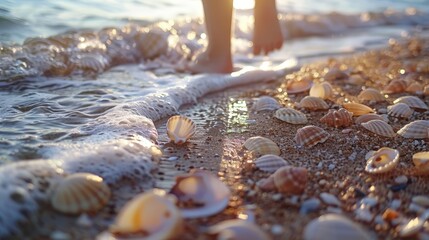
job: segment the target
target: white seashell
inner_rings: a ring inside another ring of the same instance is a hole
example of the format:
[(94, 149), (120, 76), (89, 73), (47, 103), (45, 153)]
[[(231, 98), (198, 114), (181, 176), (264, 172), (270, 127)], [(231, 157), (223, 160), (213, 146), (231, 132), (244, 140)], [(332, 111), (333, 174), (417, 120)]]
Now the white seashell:
[(390, 148), (386, 147), (382, 147), (384, 148), (381, 148), (377, 151), (368, 159), (367, 164), (365, 170), (366, 171), (370, 173), (384, 173), (393, 170), (394, 167), (398, 164), (399, 160), (399, 153), (400, 152), (395, 149)]
[(329, 108), (328, 104), (322, 99), (317, 97), (307, 96), (303, 98), (302, 98), (299, 104), (298, 105), (299, 107), (311, 110), (325, 110)]
[(371, 114), (365, 114), (356, 118), (355, 123), (359, 125), (366, 122), (373, 120), (381, 120), (387, 122), (387, 119), (382, 116), (383, 115)]
[(194, 134), (196, 130), (196, 126), (194, 122), (190, 119), (184, 116), (182, 116), (177, 115), (169, 118), (166, 125), (167, 125), (167, 134), (170, 140), (174, 142), (176, 144), (181, 144), (186, 142)]
[(323, 99), (329, 99), (333, 94), (333, 89), (330, 83), (328, 82), (323, 82), (319, 84), (314, 84), (311, 88), (309, 94), (310, 96), (317, 97)]
[(393, 103), (395, 104), (400, 103), (404, 103), (408, 105), (409, 107), (414, 109), (417, 111), (426, 111), (429, 109), (427, 105), (419, 98), (414, 96), (402, 96), (404, 97), (397, 98)]
[(269, 177), (273, 179), (274, 185), (279, 192), (289, 194), (301, 194), (304, 192), (308, 179), (307, 173), (307, 169), (300, 167), (285, 166), (285, 167), (280, 168), (274, 173)]
[[(183, 206), (180, 210), (184, 218), (195, 218), (211, 216), (225, 209), (228, 204), (231, 193), (228, 187), (224, 183), (207, 171), (199, 170), (194, 170), (187, 174), (177, 176), (176, 183), (169, 192), (178, 198), (179, 202), (179, 206)], [(194, 204), (190, 208), (189, 204)]]
[(396, 133), (394, 132), (392, 127), (387, 123), (381, 120), (372, 120), (361, 124), (361, 126), (370, 131), (378, 135), (386, 137), (395, 137), (396, 135)]
[(308, 121), (305, 114), (297, 110), (290, 108), (281, 108), (276, 111), (274, 116), (278, 119), (286, 122), (292, 124), (306, 124)]
[(344, 108), (348, 110), (348, 111), (353, 113), (353, 116), (360, 116), (366, 114), (375, 112), (374, 111), (374, 110), (367, 106), (363, 104), (357, 103), (344, 103), (343, 106)]
[(308, 91), (311, 87), (312, 85), (312, 81), (306, 78), (303, 79), (299, 81), (297, 81), (291, 80), (293, 81), (288, 81), (286, 85), (286, 91), (288, 94), (292, 94), (304, 92)]
[(360, 100), (358, 101), (369, 101), (380, 102), (385, 100), (384, 96), (377, 90), (372, 88), (367, 88), (369, 89), (362, 90), (358, 96), (356, 97)]
[(274, 172), (281, 167), (290, 165), (290, 163), (285, 160), (277, 155), (267, 154), (268, 155), (264, 155), (255, 160), (255, 162), (254, 162), (257, 168), (263, 171), (270, 172)]
[(383, 90), (383, 93), (391, 94), (395, 93), (399, 93), (404, 92), (407, 86), (407, 84), (404, 80), (394, 79), (396, 80), (392, 80)]
[(400, 129), (397, 133), (403, 137), (408, 138), (420, 139), (429, 138), (429, 120), (416, 120), (406, 125)]
[(390, 106), (388, 106), (388, 115), (395, 117), (404, 118), (409, 118), (413, 113), (414, 112), (407, 104), (403, 103), (397, 103), (397, 104)]
[(104, 183), (102, 178), (96, 175), (88, 173), (75, 173), (64, 178), (57, 184), (53, 186), (53, 190), (51, 196), (51, 203), (53, 208), (63, 213), (76, 214), (87, 212), (95, 212), (101, 209), (109, 201), (111, 193), (109, 187)]
[(109, 230), (114, 236), (119, 238), (136, 237), (140, 232), (142, 236), (137, 239), (148, 239), (152, 240), (161, 239), (169, 239), (178, 235), (183, 231), (183, 220), (179, 210), (174, 203), (176, 199), (172, 196), (166, 195), (164, 191), (158, 189), (157, 190), (153, 190), (138, 195), (124, 205), (117, 216), (114, 224)]
[(412, 158), (414, 164), (417, 170), (421, 173), (425, 173), (425, 174), (429, 173), (429, 152), (418, 152), (420, 153), (415, 153)]
[(136, 40), (137, 46), (141, 53), (145, 59), (152, 59), (157, 57), (166, 53), (168, 49), (168, 33), (158, 28), (154, 28), (150, 29), (146, 29), (142, 32), (136, 35)]
[(323, 117), (320, 120), (320, 122), (324, 123), (329, 126), (338, 128), (339, 127), (345, 127), (349, 126), (353, 124), (352, 116), (353, 114), (342, 107), (341, 109), (337, 110), (330, 109), (328, 113)]
[(319, 218), (313, 220), (305, 227), (303, 240), (332, 240), (336, 239), (359, 240), (371, 240), (373, 239), (369, 233), (363, 228), (358, 224), (341, 215), (335, 214), (328, 214), (320, 216)]
[(247, 240), (268, 240), (271, 238), (267, 234), (262, 231), (258, 226), (253, 223), (247, 221), (235, 219), (236, 220), (227, 220), (217, 224), (209, 228), (208, 233), (217, 235), (216, 239)]
[(311, 125), (309, 125), (302, 128), (298, 129), (296, 134), (294, 138), (295, 141), (299, 146), (312, 147), (317, 144), (325, 142), (329, 137), (329, 133), (326, 132), (326, 131), (319, 127)]
[(250, 138), (245, 141), (244, 146), (247, 150), (258, 153), (258, 154), (262, 155), (271, 154), (276, 155), (280, 155), (280, 148), (271, 140), (267, 138), (259, 136), (255, 136)]
[(268, 111), (272, 110), (276, 110), (280, 108), (281, 106), (276, 99), (273, 98), (268, 96), (261, 96), (263, 97), (259, 97), (255, 103), (253, 104), (252, 109), (257, 112), (262, 111), (268, 110)]

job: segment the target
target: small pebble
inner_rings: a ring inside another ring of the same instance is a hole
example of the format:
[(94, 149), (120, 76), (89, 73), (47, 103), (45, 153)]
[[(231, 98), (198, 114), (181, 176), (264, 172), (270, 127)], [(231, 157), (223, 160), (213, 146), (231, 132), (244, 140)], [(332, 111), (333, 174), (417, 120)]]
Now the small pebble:
[(350, 156), (349, 154), (348, 160), (353, 161), (355, 161), (357, 154), (357, 152), (353, 152)]
[(334, 207), (328, 206), (330, 207), (327, 207), (326, 211), (329, 213), (342, 214), (343, 214), (343, 212), (340, 208)]
[(367, 197), (363, 198), (360, 202), (361, 207), (366, 207), (364, 208), (368, 207), (371, 208), (375, 206), (376, 204), (377, 206), (378, 200), (375, 198), (370, 197)]
[(170, 161), (174, 161), (178, 160), (178, 157), (177, 156), (174, 156), (170, 157), (166, 160)]
[(393, 200), (390, 204), (390, 208), (394, 209), (398, 209), (401, 205), (401, 200), (397, 199)]
[(408, 182), (408, 178), (404, 175), (402, 175), (395, 178), (395, 183), (400, 184), (404, 184)]
[(353, 131), (353, 129), (346, 129), (342, 130), (342, 133), (347, 134)]
[(55, 240), (67, 240), (71, 239), (71, 236), (68, 234), (61, 231), (55, 231), (50, 234), (50, 239)]
[(419, 213), (424, 211), (426, 209), (424, 208), (419, 205), (414, 203), (410, 203), (410, 206), (409, 204), (408, 209), (409, 211)]
[(370, 222), (373, 218), (373, 216), (369, 209), (363, 208), (359, 208), (354, 211), (356, 218), (356, 219), (361, 220), (366, 222)]
[(327, 193), (321, 193), (320, 196), (321, 200), (325, 203), (329, 205), (331, 205), (340, 206), (341, 204), (341, 203), (334, 195)]
[(386, 114), (387, 113), (387, 109), (385, 108), (380, 108), (379, 110), (378, 108), (378, 113), (381, 114)]
[(397, 192), (401, 190), (404, 190), (408, 185), (407, 183), (403, 183), (401, 184), (397, 184), (390, 187), (390, 188), (393, 192)]
[(331, 163), (328, 167), (329, 170), (333, 170), (334, 169), (336, 165)]
[(278, 193), (277, 194), (273, 194), (271, 197), (271, 199), (275, 201), (280, 201), (278, 200), (282, 199), (282, 194)]
[(428, 196), (418, 195), (420, 196), (415, 196), (412, 198), (412, 202), (417, 204), (423, 207), (429, 207), (429, 198)]
[(271, 228), (271, 233), (274, 235), (279, 235), (283, 233), (283, 231), (284, 231), (282, 226), (280, 225), (276, 225), (278, 224), (274, 225)]
[(77, 224), (78, 225), (82, 227), (91, 227), (93, 223), (92, 222), (90, 218), (89, 218), (87, 214), (84, 214), (80, 215), (76, 222)]
[(319, 181), (319, 185), (323, 186), (327, 184), (327, 181), (325, 179), (322, 179)]
[(300, 213), (301, 214), (306, 214), (315, 211), (319, 209), (321, 203), (319, 199), (315, 198), (311, 198), (311, 199), (306, 200), (301, 204)]

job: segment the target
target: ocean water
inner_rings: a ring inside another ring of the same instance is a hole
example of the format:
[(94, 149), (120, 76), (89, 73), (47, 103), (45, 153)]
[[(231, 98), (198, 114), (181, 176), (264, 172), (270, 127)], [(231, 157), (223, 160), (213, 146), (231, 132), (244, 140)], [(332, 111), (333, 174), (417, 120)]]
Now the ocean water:
[[(39, 211), (39, 203), (47, 200), (46, 181), (51, 184), (69, 174), (80, 171), (91, 172), (101, 176), (113, 186), (126, 176), (136, 182), (150, 181), (153, 161), (161, 156), (157, 143), (158, 134), (153, 122), (180, 113), (180, 106), (195, 102), (208, 93), (239, 85), (278, 78), (303, 62), (326, 56), (352, 53), (386, 45), (388, 39), (417, 35), (426, 36), (429, 28), (429, 0), (402, 1), (371, 0), (351, 1), (338, 0), (304, 1), (278, 1), (279, 15), (285, 42), (281, 50), (266, 56), (251, 56), (252, 16), (251, 1), (236, 1), (233, 47), (235, 64), (243, 66), (241, 71), (228, 75), (191, 75), (174, 71), (174, 67), (188, 60), (206, 44), (201, 3), (196, 0), (180, 1), (166, 0), (102, 1), (98, 0), (84, 1), (7, 1), (0, 2), (0, 116), (0, 217), (0, 238), (12, 234), (21, 235), (17, 222), (25, 221), (28, 213)], [(20, 201), (15, 201), (18, 194)]]

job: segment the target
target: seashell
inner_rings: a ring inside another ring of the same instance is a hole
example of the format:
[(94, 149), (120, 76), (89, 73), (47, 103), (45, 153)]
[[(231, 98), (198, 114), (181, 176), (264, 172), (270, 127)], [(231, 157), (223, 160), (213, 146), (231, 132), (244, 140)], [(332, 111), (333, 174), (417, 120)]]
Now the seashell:
[(287, 194), (301, 194), (304, 192), (307, 182), (308, 178), (307, 173), (307, 168), (288, 166), (284, 167), (280, 168), (270, 176), (271, 177), (277, 190), (279, 192)]
[(370, 131), (378, 135), (386, 137), (395, 137), (396, 133), (394, 132), (392, 127), (387, 123), (385, 121), (379, 120), (372, 120), (361, 124), (361, 126)]
[(344, 108), (353, 113), (354, 116), (360, 116), (366, 114), (375, 112), (374, 111), (374, 110), (367, 106), (363, 104), (357, 103), (344, 103), (343, 106)]
[(391, 94), (395, 93), (399, 93), (404, 92), (407, 86), (407, 84), (404, 80), (394, 79), (396, 80), (392, 80), (383, 90), (383, 93)]
[(255, 162), (254, 162), (257, 168), (263, 171), (268, 172), (274, 172), (281, 167), (290, 165), (290, 163), (285, 160), (277, 155), (267, 154), (268, 155), (264, 155), (255, 160)]
[(216, 239), (224, 239), (245, 240), (250, 240), (248, 239), (257, 240), (269, 240), (270, 238), (266, 233), (261, 230), (258, 226), (253, 223), (243, 220), (236, 219), (232, 220), (227, 220), (217, 224), (209, 228), (208, 233), (211, 234), (217, 235)]
[(309, 94), (310, 96), (317, 97), (323, 99), (329, 99), (333, 94), (333, 89), (330, 83), (328, 82), (323, 82), (319, 84), (314, 84), (311, 88)]
[(96, 175), (88, 173), (76, 173), (63, 178), (58, 184), (54, 186), (51, 197), (51, 203), (54, 209), (63, 213), (76, 214), (87, 212), (95, 212), (102, 208), (109, 201), (111, 193), (109, 187), (104, 183), (102, 178)]
[(195, 218), (211, 216), (225, 209), (228, 204), (231, 193), (228, 187), (224, 183), (207, 171), (201, 170), (193, 170), (188, 174), (177, 176), (176, 183), (169, 192), (178, 198), (179, 202), (179, 206), (181, 206), (181, 212), (184, 218)]
[(416, 120), (406, 125), (400, 129), (397, 133), (403, 137), (407, 138), (420, 139), (429, 138), (429, 120)]
[(413, 113), (414, 112), (407, 104), (403, 103), (397, 103), (397, 104), (390, 106), (388, 106), (388, 115), (395, 117), (402, 118), (409, 118)]
[(356, 117), (355, 123), (359, 125), (360, 124), (373, 120), (381, 120), (387, 122), (387, 121), (383, 116), (376, 114), (365, 114), (363, 115), (362, 115), (357, 118)]
[(404, 97), (397, 98), (393, 103), (395, 104), (400, 103), (404, 103), (408, 105), (417, 111), (426, 111), (429, 109), (427, 105), (419, 98), (414, 96), (402, 96)]
[(370, 173), (384, 173), (393, 170), (394, 167), (398, 164), (399, 160), (399, 153), (400, 152), (395, 149), (390, 148), (386, 147), (382, 147), (384, 148), (381, 148), (377, 151), (367, 160), (367, 164), (364, 170)]
[(254, 104), (253, 103), (252, 109), (257, 112), (261, 111), (270, 110), (276, 110), (280, 108), (281, 106), (277, 101), (277, 100), (271, 97), (267, 96), (260, 96)]
[(151, 29), (146, 29), (138, 34), (136, 35), (136, 39), (137, 47), (140, 51), (142, 55), (145, 59), (152, 59), (157, 57), (166, 53), (168, 49), (168, 33), (158, 28), (153, 28)]
[(308, 121), (305, 114), (297, 110), (290, 108), (281, 108), (276, 111), (274, 116), (278, 119), (286, 122), (292, 124), (306, 124)]
[(259, 136), (255, 136), (250, 138), (245, 141), (244, 146), (247, 150), (258, 153), (258, 154), (262, 155), (271, 154), (276, 155), (280, 155), (280, 148), (271, 140), (267, 138)]
[(311, 147), (319, 143), (322, 143), (326, 141), (329, 137), (329, 133), (326, 132), (326, 131), (319, 127), (311, 125), (309, 125), (302, 128), (298, 129), (294, 139), (297, 143), (300, 146)]
[(190, 119), (184, 116), (177, 115), (169, 118), (166, 124), (167, 130), (167, 134), (170, 140), (174, 142), (176, 144), (181, 144), (186, 142), (194, 134), (196, 130), (196, 126), (194, 122)]
[(324, 74), (324, 79), (328, 81), (335, 81), (333, 80), (348, 78), (348, 74), (341, 70), (336, 68), (333, 68), (326, 72), (325, 76)]
[[(429, 196), (421, 195), (416, 196), (412, 197), (412, 203), (418, 204), (420, 206), (427, 208), (429, 207)], [(423, 153), (427, 156), (425, 158), (427, 162), (429, 159), (429, 152), (422, 152)]]
[(356, 85), (363, 85), (365, 83), (365, 79), (360, 75), (354, 74), (356, 75), (351, 75), (347, 80), (346, 78), (346, 82), (349, 84)]
[(349, 126), (353, 124), (352, 116), (353, 114), (342, 107), (341, 109), (337, 110), (330, 109), (328, 113), (323, 117), (320, 120), (320, 122), (324, 123), (329, 126), (338, 128), (339, 127), (345, 127)]
[(325, 214), (307, 224), (304, 230), (303, 240), (331, 240), (336, 239), (359, 240), (371, 240), (373, 239), (369, 232), (362, 227), (358, 224), (350, 220), (344, 216), (336, 214)]
[(405, 90), (407, 92), (415, 94), (422, 94), (424, 89), (422, 84), (421, 84), (417, 82), (414, 82), (409, 85), (408, 86)]
[(312, 86), (312, 81), (306, 78), (303, 79), (299, 81), (288, 81), (286, 85), (286, 91), (288, 94), (292, 94), (304, 92), (308, 91)]
[(412, 158), (414, 164), (417, 170), (422, 173), (429, 173), (429, 152), (418, 152), (420, 153), (415, 153)]
[(109, 231), (116, 237), (120, 239), (131, 237), (135, 237), (139, 234), (143, 235), (145, 239), (149, 239), (153, 240), (160, 239), (169, 239), (180, 234), (183, 229), (183, 220), (180, 212), (174, 203), (176, 199), (172, 196), (168, 196), (164, 191), (158, 189), (156, 190), (152, 190), (138, 195), (128, 202), (122, 208), (116, 218), (114, 225), (110, 227)]
[(359, 95), (356, 97), (361, 101), (369, 101), (380, 102), (385, 100), (384, 96), (377, 90), (372, 88), (368, 88), (366, 89), (361, 91)]
[(311, 110), (325, 110), (329, 108), (329, 107), (326, 102), (322, 99), (317, 97), (307, 96), (303, 98), (302, 98), (299, 104), (298, 105), (299, 107)]

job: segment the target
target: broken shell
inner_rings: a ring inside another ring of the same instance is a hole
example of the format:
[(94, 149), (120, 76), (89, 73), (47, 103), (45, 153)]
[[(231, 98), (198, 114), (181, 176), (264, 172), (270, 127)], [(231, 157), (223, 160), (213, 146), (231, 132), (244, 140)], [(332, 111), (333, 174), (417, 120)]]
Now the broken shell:
[(76, 173), (63, 178), (58, 184), (54, 186), (51, 197), (51, 203), (54, 209), (64, 213), (75, 214), (86, 212), (95, 212), (102, 208), (109, 201), (111, 193), (109, 187), (104, 183), (102, 178), (96, 175), (88, 173)]
[(299, 93), (307, 91), (311, 88), (312, 84), (312, 81), (306, 78), (299, 81), (288, 81), (286, 85), (286, 91), (288, 94), (292, 94)]
[(194, 134), (196, 130), (196, 126), (194, 122), (190, 119), (184, 116), (183, 116), (175, 115), (177, 116), (170, 117), (167, 122), (167, 134), (170, 140), (174, 142), (176, 144), (180, 144), (184, 143)]
[(404, 103), (408, 105), (409, 107), (414, 109), (417, 111), (426, 111), (429, 109), (427, 105), (419, 98), (414, 96), (402, 96), (404, 97), (397, 98), (393, 103), (395, 104), (400, 103)]
[(390, 148), (386, 147), (382, 147), (384, 148), (381, 148), (377, 151), (368, 159), (367, 164), (365, 170), (366, 171), (370, 173), (384, 173), (393, 170), (394, 167), (398, 164), (399, 160), (399, 153), (400, 152), (395, 149)]
[(409, 118), (413, 113), (414, 112), (407, 104), (403, 103), (397, 103), (397, 104), (390, 106), (388, 106), (388, 115), (395, 117), (404, 118)]
[(415, 153), (412, 158), (413, 160), (413, 162), (418, 171), (422, 173), (429, 173), (429, 152), (418, 152), (420, 153)]
[(314, 84), (311, 88), (309, 94), (310, 96), (317, 97), (323, 99), (329, 99), (333, 94), (333, 89), (330, 83), (328, 82), (323, 82), (319, 84)]
[(397, 79), (394, 80), (393, 80), (383, 89), (383, 93), (391, 94), (395, 93), (399, 93), (404, 92), (407, 86), (407, 84), (405, 81)]
[(308, 178), (307, 173), (307, 169), (300, 167), (285, 166), (285, 167), (280, 168), (272, 174), (272, 178), (275, 186), (279, 192), (289, 194), (301, 194), (304, 192), (307, 182)]
[(329, 137), (329, 133), (326, 132), (326, 131), (319, 127), (311, 125), (309, 125), (302, 128), (298, 129), (294, 139), (299, 146), (311, 147), (319, 143), (322, 143), (326, 141)]
[(267, 154), (268, 155), (264, 155), (255, 160), (255, 164), (257, 168), (263, 171), (270, 172), (274, 172), (281, 167), (290, 165), (290, 163), (285, 160), (277, 155)]
[(429, 138), (429, 120), (417, 120), (410, 123), (409, 123), (400, 129), (397, 133), (403, 137), (408, 138), (420, 139)]
[(228, 187), (224, 183), (207, 171), (199, 170), (193, 170), (188, 174), (177, 176), (176, 183), (169, 192), (178, 198), (181, 209), (182, 217), (189, 218), (195, 218), (211, 216), (225, 209), (228, 204), (231, 193)]
[(341, 215), (333, 214), (325, 214), (316, 219), (312, 220), (304, 229), (304, 240), (331, 240), (336, 239), (359, 240), (369, 240), (373, 239), (369, 233), (363, 228), (358, 224)]
[(323, 117), (320, 120), (320, 122), (324, 123), (329, 126), (338, 128), (339, 127), (345, 127), (349, 126), (353, 124), (352, 116), (353, 114), (342, 107), (341, 109), (337, 110), (330, 109), (328, 113)]
[(392, 127), (387, 123), (381, 120), (372, 120), (361, 124), (361, 126), (370, 131), (378, 135), (386, 137), (395, 137), (396, 133), (394, 132)]
[(325, 110), (329, 108), (329, 107), (326, 102), (322, 99), (317, 97), (307, 96), (303, 98), (302, 98), (299, 104), (298, 103), (299, 107), (311, 110)]
[(358, 96), (357, 98), (361, 101), (369, 101), (380, 102), (385, 100), (384, 96), (377, 90), (372, 88), (367, 88), (369, 89), (362, 90)]
[(255, 136), (250, 138), (245, 141), (244, 146), (247, 150), (258, 153), (258, 154), (263, 155), (269, 154), (280, 155), (280, 149), (275, 142), (267, 138), (259, 136)]
[(375, 112), (374, 111), (374, 110), (367, 106), (363, 104), (357, 103), (344, 103), (343, 106), (344, 108), (353, 113), (354, 116), (360, 116), (366, 114)]
[(157, 239), (169, 239), (180, 234), (183, 228), (183, 220), (179, 210), (174, 204), (175, 198), (172, 196), (167, 196), (164, 191), (158, 189), (143, 193), (136, 196), (128, 202), (125, 205), (120, 211), (117, 217), (116, 217), (114, 225), (110, 228), (110, 232), (115, 236), (117, 235), (122, 237), (133, 236), (140, 233), (146, 239), (156, 240)]
[(268, 96), (260, 96), (254, 104), (253, 103), (252, 109), (257, 112), (261, 111), (265, 111), (267, 110), (269, 111), (279, 109), (281, 106), (276, 99), (273, 98)]
[(291, 124), (305, 124), (308, 122), (305, 114), (297, 110), (290, 108), (280, 108), (275, 112), (275, 116), (276, 118)]
[(405, 91), (410, 93), (417, 94), (422, 94), (424, 89), (422, 84), (421, 84), (417, 82), (413, 82), (409, 85), (408, 86)]
[(208, 233), (217, 235), (216, 239), (224, 239), (245, 240), (253, 239), (256, 240), (270, 240), (269, 236), (261, 230), (258, 226), (253, 223), (247, 221), (241, 220), (235, 219), (237, 220), (227, 220), (217, 224), (209, 228)]
[(362, 115), (357, 118), (356, 117), (355, 123), (359, 125), (360, 124), (373, 120), (381, 120), (386, 122), (386, 120), (383, 116), (375, 114), (365, 114), (363, 115)]

